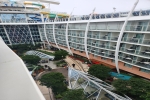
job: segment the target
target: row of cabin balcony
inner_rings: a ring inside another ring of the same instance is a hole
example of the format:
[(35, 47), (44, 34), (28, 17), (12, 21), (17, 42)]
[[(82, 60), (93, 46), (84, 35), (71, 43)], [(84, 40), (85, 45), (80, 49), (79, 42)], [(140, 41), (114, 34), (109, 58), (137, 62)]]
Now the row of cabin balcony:
[(48, 38), (48, 41), (53, 42), (55, 43), (54, 39)]
[(56, 35), (55, 39), (56, 37), (56, 40), (65, 41), (66, 41), (66, 40), (65, 36), (61, 36), (61, 37)]
[(66, 42), (58, 40), (57, 39), (57, 44), (61, 45), (62, 46), (67, 46)]
[(105, 43), (98, 45), (99, 44), (94, 44), (94, 45), (90, 43), (88, 43), (88, 46), (93, 46), (97, 48), (106, 49), (115, 50), (116, 49), (116, 45), (112, 45), (104, 44)]
[(138, 55), (144, 58), (149, 58), (150, 56), (150, 47), (137, 45), (129, 44), (123, 44), (125, 43), (121, 44), (120, 49), (120, 51), (127, 52), (125, 53), (130, 53), (132, 55)]
[[(127, 17), (128, 13), (129, 12), (119, 12), (121, 13), (116, 13), (102, 14), (95, 14), (92, 16), (92, 20), (97, 19), (113, 18), (126, 17)], [(150, 10), (144, 10), (142, 11), (134, 11), (132, 15), (133, 16), (149, 16), (150, 14)], [(89, 20), (90, 15), (85, 15), (81, 16), (75, 17), (72, 16), (70, 20), (70, 21), (85, 20)], [(40, 17), (39, 20), (30, 19), (30, 21), (28, 18), (28, 23), (41, 23), (42, 21), (42, 20)], [(12, 21), (10, 20), (12, 19), (7, 20), (9, 19), (4, 19), (3, 22), (21, 22), (24, 20), (16, 19)], [(68, 18), (59, 18), (55, 21), (57, 22), (68, 21)], [(48, 20), (44, 19), (45, 22), (54, 22), (54, 20), (46, 19)]]
[(103, 43), (99, 44), (101, 45), (97, 45), (89, 44), (90, 43), (86, 44), (89, 46), (86, 48), (90, 48), (99, 49), (106, 50), (115, 51), (116, 47), (116, 44), (111, 44), (110, 42), (110, 44), (105, 42)]
[(46, 34), (49, 35), (53, 35), (53, 33), (51, 32), (46, 31)]
[[(107, 30), (120, 31), (122, 27), (122, 23), (121, 25), (107, 25), (103, 24), (105, 25), (96, 25), (98, 26), (92, 25), (94, 26), (90, 25), (89, 27), (89, 30)], [(150, 31), (150, 26), (148, 25), (140, 25), (136, 24), (138, 25), (127, 25), (125, 29), (125, 31)], [(18, 22), (22, 23), (25, 23), (26, 20), (25, 19), (23, 20), (5, 20), (6, 23), (20, 23)], [(69, 27), (69, 29), (82, 29), (83, 30), (84, 29), (85, 31), (86, 26), (87, 25), (80, 27), (81, 26), (75, 27)], [(56, 26), (55, 28), (62, 29), (66, 29), (66, 26), (64, 25), (60, 26)], [(42, 28), (41, 26), (40, 28)], [(47, 26), (46, 28), (48, 28)]]
[(140, 57), (127, 54), (124, 53), (120, 53), (119, 55), (119, 59), (123, 61), (124, 62), (126, 62), (133, 65), (145, 68), (146, 69), (150, 70), (150, 59), (146, 58), (144, 58)]
[(141, 33), (124, 33), (122, 39), (123, 42), (127, 42), (131, 43), (140, 44), (150, 45), (150, 39), (149, 41), (150, 37), (150, 34), (146, 34), (145, 32), (145, 34)]
[(74, 31), (70, 32), (69, 30), (68, 35), (68, 36), (72, 36), (79, 37), (84, 37), (85, 36), (83, 32), (82, 31), (78, 32)]
[[(119, 13), (115, 13), (101, 14), (94, 14), (91, 18), (92, 20), (101, 19), (112, 18), (116, 18), (127, 17), (129, 12), (117, 12)], [(134, 11), (131, 16), (150, 16), (150, 10), (142, 10), (140, 11)], [(70, 21), (76, 21), (85, 20), (89, 20), (90, 16), (91, 15), (84, 15), (80, 16), (71, 16)], [(68, 21), (68, 18), (59, 18), (55, 21), (59, 22)], [(50, 20), (50, 22), (54, 22), (54, 20)]]
[(88, 39), (87, 42), (88, 45), (97, 47), (102, 48), (106, 48), (110, 49), (110, 48), (114, 50), (115, 50), (116, 46), (116, 43), (115, 42), (105, 41), (101, 41)]
[(73, 43), (69, 43), (70, 47), (76, 49), (77, 50), (84, 51), (85, 49), (83, 45)]
[[(120, 47), (120, 51), (122, 51), (128, 53), (140, 55), (144, 57), (150, 57), (150, 54), (149, 47), (145, 46), (136, 45), (130, 44), (121, 44)], [(88, 46), (91, 46), (97, 48), (106, 49), (115, 50), (116, 48), (116, 43), (114, 42), (100, 41), (92, 40), (88, 40), (87, 42)]]
[(99, 39), (104, 40), (108, 40), (117, 41), (119, 36), (119, 33), (106, 33), (102, 32), (104, 33), (100, 32), (102, 33), (90, 34), (93, 32), (89, 32), (87, 36), (89, 38)]
[[(121, 31), (121, 30), (123, 23), (124, 22), (105, 22), (103, 23), (90, 23), (89, 30), (102, 30), (113, 31), (111, 30), (116, 31)], [(149, 22), (147, 21), (129, 21), (125, 28), (125, 31), (150, 31), (150, 29)], [(70, 30), (72, 29), (85, 30), (87, 25), (88, 24), (69, 24), (69, 25), (68, 29)], [(64, 26), (66, 25), (60, 25), (65, 27), (63, 29), (67, 28)], [(61, 27), (60, 28), (61, 30)]]
[(51, 34), (53, 34), (53, 30), (47, 29), (46, 27), (46, 33)]
[[(110, 22), (106, 23), (90, 23), (89, 30), (107, 30), (120, 31), (122, 27), (123, 23), (124, 22)], [(132, 21), (128, 22), (128, 23), (125, 28), (125, 31), (150, 31), (150, 27), (148, 21), (147, 22), (143, 21)], [(83, 30), (84, 29), (85, 31), (86, 27), (86, 24), (72, 24), (70, 25), (69, 23), (69, 29), (77, 29), (81, 30), (79, 29)]]
[(116, 58), (115, 57), (115, 52), (113, 51), (104, 50), (92, 48), (88, 48), (88, 52), (98, 56), (106, 57), (112, 59)]
[(49, 38), (53, 38), (52, 39), (54, 38), (53, 35), (54, 34), (47, 34), (48, 39)]
[(55, 25), (55, 29), (66, 29), (66, 25), (64, 24), (58, 24), (60, 25)]
[(49, 40), (50, 42), (55, 44), (55, 41), (53, 40)]
[(66, 33), (62, 31), (58, 31), (60, 32), (56, 31), (55, 34), (56, 35), (61, 35), (65, 36)]
[(83, 45), (84, 44), (84, 40), (83, 39), (75, 38), (69, 38), (68, 40), (69, 42), (73, 42), (78, 43)]

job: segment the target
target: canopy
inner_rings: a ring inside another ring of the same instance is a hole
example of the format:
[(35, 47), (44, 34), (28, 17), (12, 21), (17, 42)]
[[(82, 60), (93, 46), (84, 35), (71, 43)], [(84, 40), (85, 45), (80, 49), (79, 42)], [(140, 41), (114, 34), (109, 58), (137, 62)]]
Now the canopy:
[(123, 75), (124, 74), (119, 74), (114, 72), (110, 72), (109, 74), (114, 77), (124, 80), (128, 80), (132, 77), (131, 76)]

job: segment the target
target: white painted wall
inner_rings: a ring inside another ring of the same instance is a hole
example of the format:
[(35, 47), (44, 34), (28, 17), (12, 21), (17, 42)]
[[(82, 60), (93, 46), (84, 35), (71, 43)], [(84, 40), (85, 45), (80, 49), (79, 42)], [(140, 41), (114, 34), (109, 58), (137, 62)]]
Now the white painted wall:
[(22, 60), (10, 49), (7, 46), (0, 38), (0, 51), (1, 49), (0, 56), (0, 83), (1, 81), (0, 90), (0, 100), (45, 100), (45, 99), (37, 86), (35, 82), (31, 76), (28, 70)]

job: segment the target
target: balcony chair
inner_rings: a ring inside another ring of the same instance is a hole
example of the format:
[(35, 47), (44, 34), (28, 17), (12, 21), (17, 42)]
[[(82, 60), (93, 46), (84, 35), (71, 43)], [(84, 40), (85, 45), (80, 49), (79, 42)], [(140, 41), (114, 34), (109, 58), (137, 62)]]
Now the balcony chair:
[(118, 40), (118, 37), (116, 37), (111, 40)]
[(133, 16), (139, 16), (139, 11), (135, 11), (131, 14), (133, 14)]
[(102, 39), (106, 39), (106, 36), (103, 36)]
[(88, 15), (84, 18), (87, 20), (89, 20), (89, 16)]
[(142, 16), (149, 15), (148, 11), (143, 11), (141, 12)]
[(94, 15), (93, 17), (92, 15), (92, 19), (95, 19)]
[(96, 19), (99, 19), (101, 17), (98, 15), (96, 15)]
[(101, 17), (102, 19), (105, 18), (105, 14), (101, 14)]
[(136, 37), (132, 37), (134, 38), (130, 39), (130, 42), (134, 42), (134, 43), (138, 42), (138, 38), (137, 40)]

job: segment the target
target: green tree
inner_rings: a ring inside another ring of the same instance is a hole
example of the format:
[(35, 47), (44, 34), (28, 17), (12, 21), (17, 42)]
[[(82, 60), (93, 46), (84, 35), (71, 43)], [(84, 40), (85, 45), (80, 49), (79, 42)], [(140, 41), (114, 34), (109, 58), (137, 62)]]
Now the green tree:
[(42, 76), (40, 80), (42, 86), (43, 85), (47, 86), (47, 88), (52, 88), (52, 92), (53, 91), (55, 95), (58, 94), (60, 94), (66, 91), (67, 89), (67, 87), (64, 83), (65, 78), (64, 77), (62, 74), (62, 73), (55, 72), (51, 72), (51, 73), (46, 74)]
[(100, 79), (104, 80), (108, 78), (110, 76), (109, 73), (111, 70), (109, 67), (102, 65), (92, 65), (89, 69), (88, 73)]
[(118, 79), (113, 81), (113, 86), (117, 89), (115, 90), (121, 93), (128, 94), (128, 90), (129, 92), (131, 90), (131, 86), (129, 84), (128, 80), (124, 80)]
[(130, 95), (134, 97), (139, 97), (135, 100), (146, 100), (146, 95), (150, 90), (150, 84), (149, 82), (139, 78), (132, 78), (129, 80), (123, 80), (119, 79), (114, 81), (113, 84), (113, 85), (116, 89), (116, 91), (117, 91), (124, 94)]
[(62, 100), (87, 100), (87, 98), (86, 98), (82, 89), (76, 89), (74, 90), (70, 90), (66, 91), (63, 95)]
[(20, 56), (25, 52), (31, 50), (35, 50), (39, 48), (41, 48), (41, 44), (34, 44), (36, 45), (30, 44), (19, 44), (17, 45), (13, 45), (8, 47), (13, 50)]
[(42, 58), (37, 57), (39, 56), (30, 55), (26, 55), (21, 57), (24, 62), (25, 60), (25, 62), (30, 64), (37, 65), (41, 59)]
[(55, 56), (55, 60), (58, 60), (66, 58), (66, 57), (68, 54), (68, 52), (63, 50), (58, 50), (60, 51), (55, 51), (54, 56)]
[(146, 100), (150, 100), (150, 93), (149, 91), (146, 95)]

